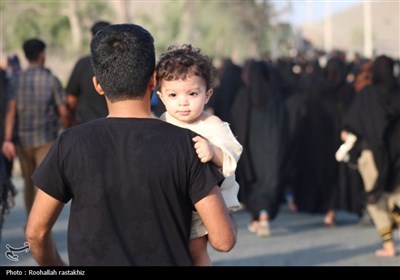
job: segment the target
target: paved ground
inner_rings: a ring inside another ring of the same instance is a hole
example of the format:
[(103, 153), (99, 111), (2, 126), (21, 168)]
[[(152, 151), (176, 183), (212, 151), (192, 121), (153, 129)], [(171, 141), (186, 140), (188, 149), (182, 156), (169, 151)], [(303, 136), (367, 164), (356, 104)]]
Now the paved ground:
[[(250, 217), (246, 211), (241, 211), (233, 214), (238, 225), (238, 243), (230, 253), (219, 253), (210, 248), (210, 254), (215, 266), (400, 266), (400, 256), (389, 258), (379, 258), (374, 256), (373, 252), (380, 247), (380, 240), (374, 227), (358, 225), (358, 217), (342, 212), (338, 212), (338, 225), (333, 228), (325, 228), (322, 223), (323, 215), (293, 214), (284, 205), (276, 220), (271, 223), (271, 236), (266, 238), (259, 238), (248, 232), (246, 226)], [(0, 248), (0, 266), (37, 266), (29, 252), (18, 253), (18, 261), (11, 261), (6, 256), (7, 246), (18, 247), (23, 247), (25, 241), (23, 233), (23, 228), (26, 218), (22, 200), (23, 195), (21, 178), (17, 177), (14, 181), (19, 191), (15, 206), (6, 218), (2, 233), (2, 240)], [(67, 247), (66, 233), (69, 204), (63, 211), (54, 229), (55, 240), (63, 258), (67, 260), (66, 245)], [(400, 241), (398, 232), (396, 231), (395, 238), (397, 245), (400, 254)]]

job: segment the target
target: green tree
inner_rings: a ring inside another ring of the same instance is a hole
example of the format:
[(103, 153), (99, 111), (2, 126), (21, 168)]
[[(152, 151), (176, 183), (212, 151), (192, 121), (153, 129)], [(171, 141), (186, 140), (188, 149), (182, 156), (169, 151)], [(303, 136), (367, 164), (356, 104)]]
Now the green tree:
[(90, 39), (90, 27), (99, 17), (108, 13), (107, 17), (113, 17), (107, 2), (85, 1), (35, 1), (23, 0), (21, 1), (7, 1), (1, 2), (2, 24), (3, 39), (1, 48), (5, 51), (9, 51), (21, 48), (23, 41), (32, 37), (39, 37), (47, 43), (49, 50), (65, 53), (80, 54), (87, 51), (87, 47)]
[(79, 56), (88, 52), (91, 37), (90, 28), (96, 20), (106, 20), (112, 23), (127, 22), (132, 22), (143, 25), (154, 35), (157, 53), (164, 52), (169, 45), (188, 43), (200, 48), (211, 57), (230, 57), (239, 63), (250, 57), (260, 58), (272, 48), (287, 48), (285, 38), (289, 36), (290, 27), (285, 27), (271, 24), (271, 21), (279, 11), (274, 10), (274, 6), (267, 0), (247, 0), (227, 1), (221, 0), (187, 1), (153, 1), (143, 2), (129, 1), (93, 0), (89, 1), (21, 0), (19, 1), (0, 1), (0, 9), (2, 16), (2, 36), (1, 47), (4, 52), (20, 50), (23, 41), (30, 37), (38, 36), (47, 42), (49, 54), (58, 54), (59, 61), (68, 64)]
[(201, 48), (205, 52), (213, 56), (219, 56), (234, 57), (238, 60), (243, 60), (248, 57), (259, 57), (269, 49), (268, 35), (268, 30), (270, 27), (270, 14), (273, 8), (269, 1), (250, 0), (232, 1), (192, 1), (188, 0), (176, 2), (169, 1), (165, 3), (165, 11), (163, 20), (159, 24), (162, 29), (162, 34), (157, 34), (160, 49), (165, 49), (166, 45), (175, 44), (189, 43)]

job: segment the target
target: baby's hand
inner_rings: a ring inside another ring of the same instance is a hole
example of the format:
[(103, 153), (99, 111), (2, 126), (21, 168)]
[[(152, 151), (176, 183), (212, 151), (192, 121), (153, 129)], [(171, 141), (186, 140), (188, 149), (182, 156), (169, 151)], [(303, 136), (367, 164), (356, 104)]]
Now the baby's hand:
[(194, 147), (199, 158), (202, 163), (205, 163), (211, 161), (214, 155), (214, 150), (212, 145), (205, 139), (199, 136), (197, 136), (192, 139), (195, 143)]

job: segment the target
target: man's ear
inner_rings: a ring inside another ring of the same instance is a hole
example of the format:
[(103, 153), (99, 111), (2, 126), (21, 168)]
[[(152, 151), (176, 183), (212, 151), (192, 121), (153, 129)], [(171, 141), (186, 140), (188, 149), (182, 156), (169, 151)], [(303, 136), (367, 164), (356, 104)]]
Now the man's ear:
[(154, 71), (149, 81), (149, 87), (152, 93), (155, 90), (156, 86), (156, 72)]
[(213, 89), (209, 89), (206, 93), (206, 97), (205, 104), (207, 104), (208, 103), (210, 99), (213, 94)]
[(97, 94), (103, 95), (105, 94), (103, 88), (101, 86), (99, 81), (98, 81), (96, 76), (95, 77), (94, 75), (92, 79), (95, 90), (99, 93)]

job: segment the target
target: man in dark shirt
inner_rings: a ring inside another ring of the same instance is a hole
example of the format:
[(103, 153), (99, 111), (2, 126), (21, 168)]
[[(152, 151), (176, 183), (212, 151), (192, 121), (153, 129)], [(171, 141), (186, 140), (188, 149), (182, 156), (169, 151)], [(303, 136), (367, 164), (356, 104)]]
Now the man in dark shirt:
[[(72, 72), (66, 89), (67, 95), (67, 104), (70, 111), (70, 126), (89, 121), (96, 118), (105, 117), (108, 112), (106, 102), (104, 96), (98, 95), (93, 86), (92, 78), (94, 75), (90, 55), (87, 55), (78, 60)], [(98, 21), (91, 27), (92, 37), (100, 30), (111, 23), (104, 21)]]
[(39, 265), (64, 265), (57, 251), (51, 235), (52, 228), (65, 203), (71, 200), (68, 234), (69, 265), (86, 266), (155, 266), (192, 265), (188, 244), (190, 232), (192, 208), (198, 212), (208, 232), (209, 242), (218, 251), (230, 251), (236, 242), (236, 232), (218, 186), (224, 178), (212, 163), (201, 164), (195, 151), (192, 138), (197, 134), (151, 117), (150, 97), (155, 85), (155, 54), (153, 38), (148, 31), (135, 24), (120, 24), (107, 26), (95, 36), (90, 46), (95, 73), (93, 83), (98, 93), (105, 96), (109, 110), (108, 117), (91, 121), (64, 131), (59, 137), (46, 158), (32, 177), (39, 188), (26, 231), (32, 254)]

